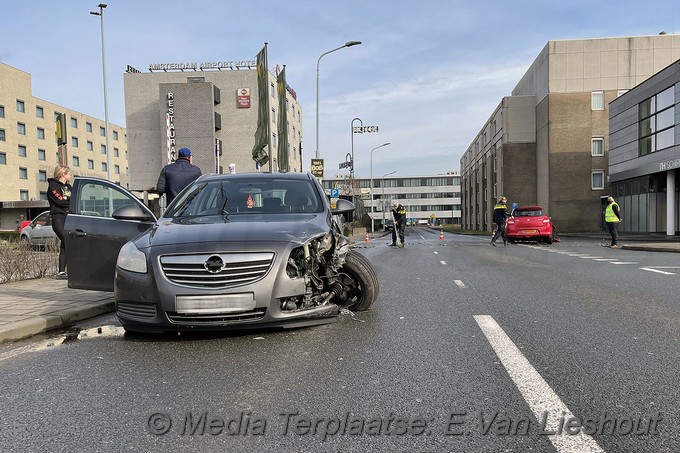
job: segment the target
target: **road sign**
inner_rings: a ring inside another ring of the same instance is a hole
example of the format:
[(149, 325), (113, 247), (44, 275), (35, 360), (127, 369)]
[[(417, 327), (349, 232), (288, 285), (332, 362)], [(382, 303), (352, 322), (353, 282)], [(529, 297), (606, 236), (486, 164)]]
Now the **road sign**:
[(339, 198), (339, 189), (335, 188), (334, 189), (330, 189), (330, 197), (333, 198)]

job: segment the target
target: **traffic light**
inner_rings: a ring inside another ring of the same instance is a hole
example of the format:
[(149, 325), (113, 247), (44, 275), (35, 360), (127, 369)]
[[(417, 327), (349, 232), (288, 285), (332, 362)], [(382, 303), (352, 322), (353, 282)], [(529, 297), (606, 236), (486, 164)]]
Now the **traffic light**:
[(56, 113), (56, 131), (55, 133), (58, 147), (67, 143), (66, 118), (66, 113)]

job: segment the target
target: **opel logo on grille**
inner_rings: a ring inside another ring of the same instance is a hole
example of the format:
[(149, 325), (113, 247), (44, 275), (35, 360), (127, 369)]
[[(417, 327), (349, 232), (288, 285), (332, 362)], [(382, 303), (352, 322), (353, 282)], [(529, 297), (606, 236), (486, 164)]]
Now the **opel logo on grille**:
[(206, 260), (204, 264), (204, 268), (210, 273), (217, 273), (221, 271), (224, 265), (224, 263), (221, 257), (217, 255), (213, 255)]

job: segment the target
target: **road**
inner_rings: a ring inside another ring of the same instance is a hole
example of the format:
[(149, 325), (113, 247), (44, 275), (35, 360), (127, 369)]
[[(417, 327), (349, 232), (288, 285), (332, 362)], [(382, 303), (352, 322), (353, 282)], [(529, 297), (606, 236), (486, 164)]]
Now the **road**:
[(405, 249), (388, 248), (389, 238), (377, 239), (359, 248), (375, 265), (382, 289), (378, 300), (369, 312), (341, 315), (337, 323), (303, 329), (232, 334), (167, 336), (136, 339), (123, 336), (114, 316), (101, 317), (79, 326), (88, 334), (58, 345), (63, 336), (37, 338), (0, 349), (0, 444), (3, 451), (285, 451), (402, 452), (543, 451), (680, 452), (678, 374), (680, 266), (674, 254), (605, 249), (594, 240), (564, 238), (560, 244), (490, 247), (487, 237), (448, 235), (439, 241), (439, 231), (408, 227)]

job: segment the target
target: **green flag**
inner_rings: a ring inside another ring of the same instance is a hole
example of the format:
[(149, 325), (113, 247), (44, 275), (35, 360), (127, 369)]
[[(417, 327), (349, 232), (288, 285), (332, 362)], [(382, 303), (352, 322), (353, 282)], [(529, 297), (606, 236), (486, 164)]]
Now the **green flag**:
[(265, 150), (269, 144), (269, 112), (268, 89), (267, 44), (263, 48), (257, 55), (257, 61), (256, 65), (257, 73), (258, 97), (258, 116), (257, 129), (255, 133), (255, 143), (252, 152), (253, 160), (261, 167), (265, 165), (270, 159)]
[(279, 103), (278, 125), (277, 130), (278, 139), (277, 148), (277, 157), (278, 171), (283, 172), (289, 172), (288, 153), (288, 129), (286, 92), (285, 69), (285, 64), (277, 78), (277, 91)]

